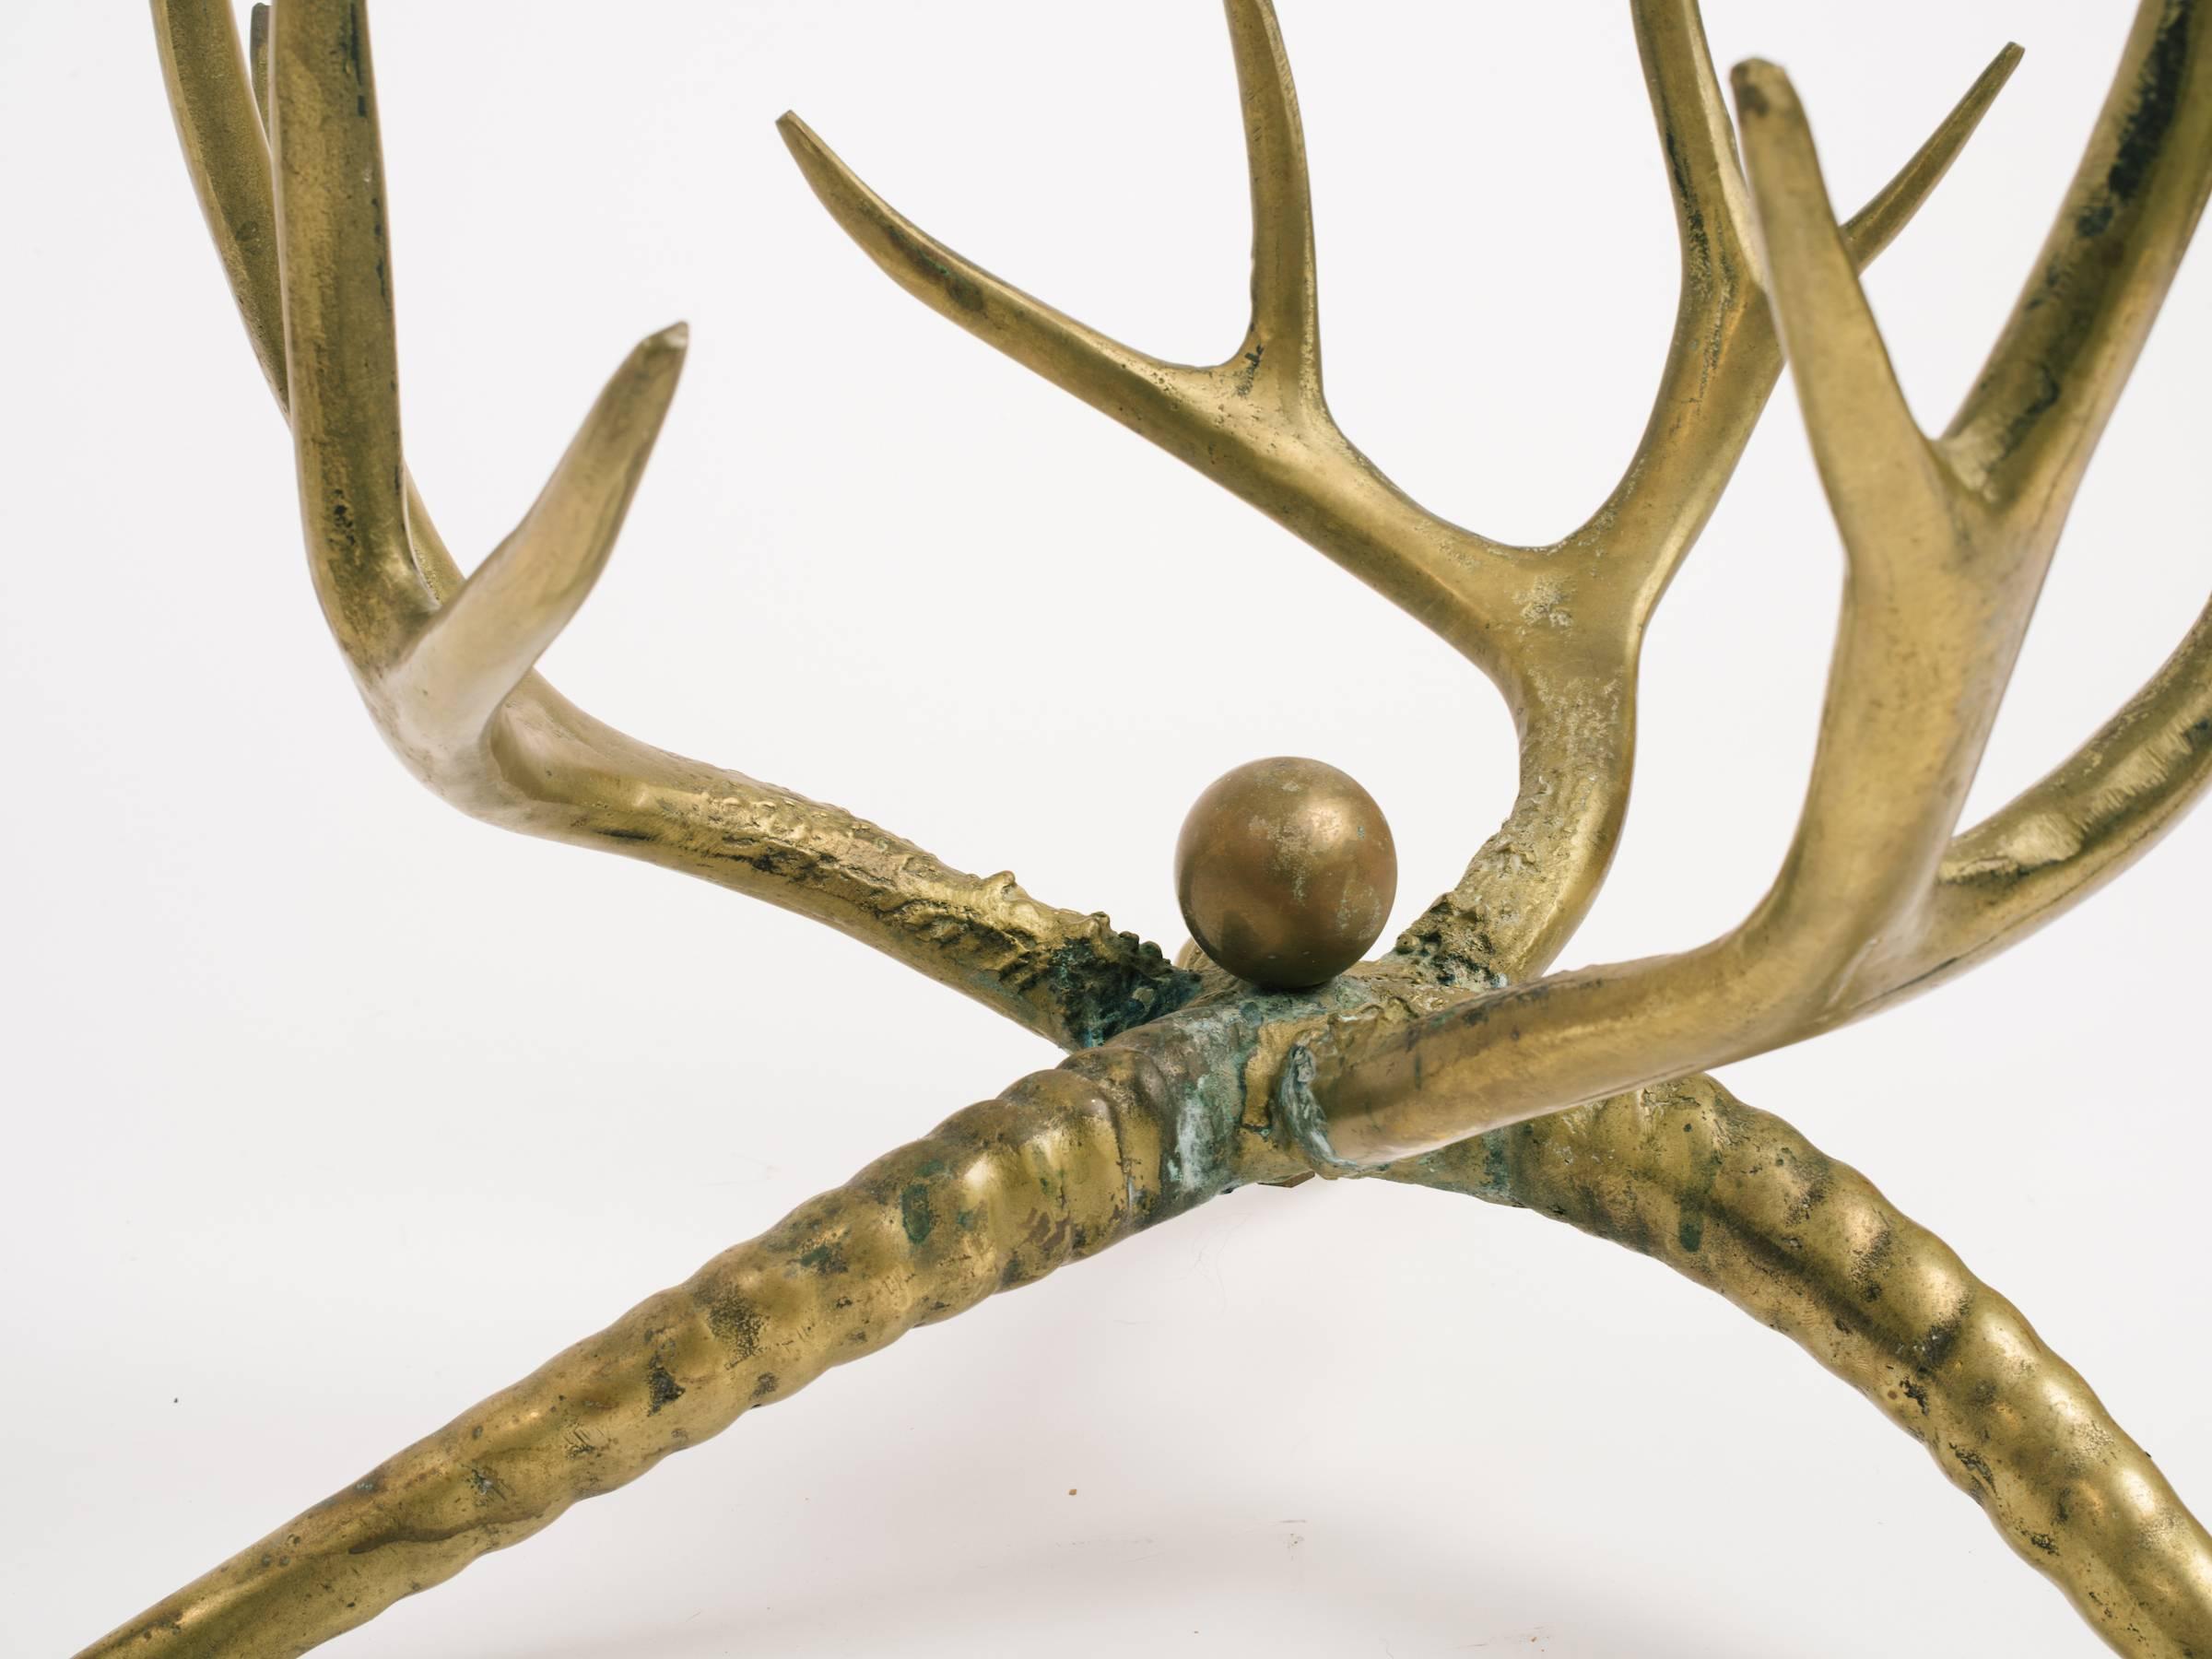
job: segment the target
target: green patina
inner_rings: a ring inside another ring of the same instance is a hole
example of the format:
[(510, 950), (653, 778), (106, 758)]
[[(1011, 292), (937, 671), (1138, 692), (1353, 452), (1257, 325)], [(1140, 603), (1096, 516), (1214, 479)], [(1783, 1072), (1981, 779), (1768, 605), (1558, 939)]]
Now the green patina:
[(906, 1186), (900, 1195), (900, 1213), (905, 1234), (912, 1244), (920, 1245), (927, 1240), (935, 1226), (936, 1218), (926, 1183), (919, 1182)]
[(1244, 1180), (1245, 1136), (1261, 1134), (1284, 1147), (1299, 1147), (1315, 1162), (1331, 1164), (1321, 1111), (1310, 1093), (1311, 1060), (1303, 1047), (1293, 1046), (1285, 1057), (1282, 1076), (1261, 1125), (1247, 1122), (1246, 1077), (1265, 1036), (1287, 1026), (1306, 1027), (1371, 1006), (1379, 998), (1375, 985), (1361, 977), (1341, 977), (1319, 987), (1293, 992), (1264, 992), (1246, 986), (1184, 1006), (1172, 1022), (1174, 1072), (1183, 1079), (1180, 1099), (1163, 1126), (1169, 1134), (1161, 1162), (1162, 1186), (1151, 1219), (1164, 1219), (1231, 1189)]
[(815, 1246), (796, 1258), (798, 1266), (824, 1275), (841, 1273), (847, 1270), (841, 1241), (830, 1241)]
[(1157, 946), (1124, 932), (1103, 941), (1090, 936), (1073, 940), (1053, 951), (1043, 966), (1042, 981), (1051, 1002), (1059, 1014), (1068, 1042), (1087, 1050), (1183, 1007), (1196, 995), (1201, 982), (1197, 975), (1171, 964)]

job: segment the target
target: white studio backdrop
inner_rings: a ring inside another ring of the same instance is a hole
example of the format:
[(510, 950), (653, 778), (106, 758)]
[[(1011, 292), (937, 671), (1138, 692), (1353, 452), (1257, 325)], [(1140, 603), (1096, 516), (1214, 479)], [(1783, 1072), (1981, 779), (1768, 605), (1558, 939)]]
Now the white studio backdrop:
[[(1053, 1057), (1017, 1029), (816, 925), (667, 875), (481, 829), (408, 782), (360, 712), (305, 579), (287, 441), (246, 348), (176, 151), (143, 5), (0, 11), (0, 222), (6, 222), (0, 677), (6, 727), (0, 1337), (0, 1655), (65, 1655), (865, 1161)], [(1248, 229), (1233, 81), (1218, 7), (1200, 0), (1106, 5), (377, 0), (409, 459), (465, 563), (510, 526), (631, 341), (680, 316), (695, 329), (686, 383), (609, 574), (547, 665), (562, 689), (627, 731), (852, 806), (961, 865), (1177, 944), (1168, 858), (1183, 808), (1213, 775), (1260, 754), (1311, 753), (1359, 776), (1390, 812), (1403, 856), (1400, 924), (1451, 881), (1511, 799), (1511, 729), (1491, 690), (1432, 638), (1256, 514), (903, 297), (827, 221), (769, 124), (794, 105), (896, 204), (989, 266), (1135, 345), (1194, 361), (1226, 354), (1241, 327)], [(1912, 1444), (1793, 1347), (1665, 1269), (1533, 1217), (1351, 1182), (1243, 1194), (848, 1369), (344, 1640), (347, 1659), (1176, 1653), (1286, 1655), (2087, 1655), (2099, 1644)], [(1674, 231), (1624, 6), (1281, 0), (1313, 153), (1331, 399), (1347, 429), (1418, 498), (1500, 537), (1556, 536), (1609, 488), (1642, 423), (1674, 307)], [(2211, 1143), (2203, 1029), (2212, 818), (2200, 817), (2082, 911), (1939, 994), (1724, 1077), (1875, 1180), (2021, 1307), (2200, 1507), (2212, 1501), (2202, 1214)], [(1972, 147), (1869, 285), (1923, 422), (1946, 420), (2026, 275), (2102, 97), (2132, 7), (2042, 0), (1708, 1), (1716, 57), (1772, 56), (1795, 74), (1841, 201), (1870, 194), (2008, 37), (2029, 56)], [(1650, 641), (1636, 807), (1614, 877), (1570, 963), (1680, 948), (1740, 917), (1781, 856), (1807, 766), (1841, 565), (1786, 384)], [(2203, 603), (2211, 272), (2202, 249), (2182, 277), (2075, 515), (1970, 816), (2041, 775), (2147, 676)]]

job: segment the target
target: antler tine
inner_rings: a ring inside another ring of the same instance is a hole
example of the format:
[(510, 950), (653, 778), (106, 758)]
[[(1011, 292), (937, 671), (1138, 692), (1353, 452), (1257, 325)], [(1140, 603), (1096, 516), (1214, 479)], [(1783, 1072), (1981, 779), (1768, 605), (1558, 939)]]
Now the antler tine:
[[(1524, 603), (1547, 623), (1524, 636), (1520, 792), (1511, 817), (1472, 859), (1461, 879), (1406, 930), (1394, 947), (1447, 983), (1468, 976), (1501, 983), (1542, 971), (1579, 924), (1607, 869), (1626, 810), (1632, 762), (1634, 679), (1643, 628), (1720, 498), (1779, 378), (1783, 356), (1767, 303), (1727, 108), (1712, 64), (1696, 0), (1636, 0), (1631, 15), (1671, 186), (1681, 259), (1678, 309), (1652, 413), (1621, 481), (1587, 522), (1553, 548), (1514, 550), (1535, 574)], [(1862, 268), (1888, 247), (1941, 181), (2018, 64), (2022, 49), (2009, 43), (1994, 58), (1915, 154), (1841, 229), (1851, 258)]]
[[(281, 408), (288, 403), (270, 160), (254, 92), (241, 66), (241, 45), (231, 6), (218, 0), (152, 0), (152, 15), (167, 92), (189, 172), (257, 360)], [(265, 64), (265, 20), (263, 17), (256, 46)]]
[(486, 728), (587, 597), (608, 558), (676, 390), (688, 341), (688, 328), (681, 324), (642, 341), (610, 382), (538, 499), (523, 521), (419, 634), (384, 688), (397, 740), (427, 756), (468, 754), (480, 744)]
[[(1560, 544), (1513, 547), (1451, 524), (1405, 497), (1340, 431), (1324, 398), (1310, 193), (1297, 100), (1276, 16), (1267, 0), (1224, 0), (1243, 108), (1253, 214), (1253, 318), (1238, 353), (1210, 368), (1169, 364), (1097, 333), (992, 275), (929, 235), (869, 188), (794, 114), (779, 123), (795, 160), (827, 209), (887, 274), (935, 311), (1230, 488), (1430, 627), (1498, 682), (1522, 727), (1523, 788), (1512, 815), (1449, 892), (1398, 941), (1397, 951), (1440, 981), (1522, 975), (1544, 965), (1582, 919), (1609, 862), (1624, 809), (1630, 761), (1634, 663), (1643, 622), (1718, 498), (1781, 369), (1743, 233), (1742, 189), (1694, 0), (1638, 0), (1634, 12), (1655, 109), (1674, 174), (1684, 260), (1683, 300), (1658, 401), (1626, 477), (1594, 517)], [(2009, 47), (1853, 228), (1853, 247), (1869, 259), (1926, 198), (2018, 58)]]
[[(2047, 778), (1946, 848), (1924, 888), (1937, 828), (1954, 818), (2081, 472), (2212, 190), (2212, 55), (2195, 6), (2143, 0), (2112, 91), (2037, 273), (1961, 414), (1934, 445), (1909, 427), (1860, 297), (1806, 214), (1818, 171), (1794, 96), (1777, 71), (1747, 69), (1743, 101), (1759, 154), (1761, 224), (1779, 265), (1776, 302), (1793, 339), (1807, 419), (1853, 565), (1829, 708), (1803, 825), (1770, 898), (1741, 930), (1687, 956), (1566, 975), (1392, 1032), (1355, 1031), (1316, 1053), (1288, 1104), (1315, 1148), (1357, 1160), (1572, 1104), (1824, 1030), (1949, 976), (2053, 918), (2146, 851), (2212, 779), (2212, 610), (2122, 712)], [(1636, 1007), (1647, 1021), (1636, 1044), (1623, 1044), (1620, 1019)], [(1930, 715), (1932, 695), (1952, 699), (1949, 740)], [(1927, 549), (1919, 571), (1892, 555), (1912, 545)], [(1884, 671), (1895, 679), (1885, 701), (1867, 677)], [(1960, 662), (1984, 677), (1959, 695)]]
[[(1695, 0), (1637, 0), (1631, 10), (1652, 105), (1671, 182), (1682, 265), (1677, 315), (1651, 419), (1616, 490), (1562, 546), (1602, 544), (1610, 580), (1625, 590), (1639, 618), (1645, 618), (1714, 507), (1781, 372), (1782, 359), (1768, 305), (1730, 120)], [(1841, 229), (1853, 265), (1862, 270), (1888, 247), (1940, 182), (2018, 65), (2023, 49), (2009, 43), (1999, 52), (1912, 157)]]
[[(644, 860), (753, 895), (834, 926), (1069, 1047), (1086, 1047), (1180, 1004), (1195, 981), (1106, 920), (1039, 904), (1006, 874), (971, 877), (842, 809), (647, 746), (602, 724), (564, 700), (530, 665), (578, 608), (606, 558), (676, 385), (685, 341), (680, 328), (649, 338), (614, 378), (524, 523), (465, 584), (405, 469), (399, 429), (388, 246), (365, 7), (356, 0), (281, 0), (271, 21), (257, 11), (253, 44), (269, 109), (260, 113), (227, 0), (152, 0), (158, 41), (184, 153), (250, 337), (281, 406), (294, 415), (304, 515), (318, 594), (381, 730), (420, 779), (459, 807), (490, 823)], [(281, 158), (275, 181), (265, 127)]]
[(1834, 220), (1801, 106), (1781, 70), (1753, 62), (1735, 70), (1737, 103), (1778, 325), (1794, 371), (1809, 435), (1848, 557), (1844, 600), (1813, 772), (1795, 837), (1770, 892), (1745, 923), (1715, 942), (1680, 955), (1568, 973), (1496, 993), (1387, 1032), (1371, 1024), (1345, 1031), (1295, 1076), (1287, 1108), (1317, 1153), (1346, 1162), (1375, 1162), (1775, 1046), (1815, 1029), (1883, 982), (1924, 931), (1925, 908), (2050, 559), (2050, 542), (2013, 535), (1914, 425)]
[(1237, 373), (1266, 377), (1293, 406), (1327, 419), (1322, 390), (1317, 274), (1308, 164), (1296, 91), (1277, 19), (1266, 0), (1231, 0), (1226, 8), (1238, 81), (1242, 100), (1253, 218), (1252, 317), (1246, 340), (1231, 362)]
[[(1942, 441), (1947, 455), (2024, 537), (2054, 540), (2124, 383), (2159, 310), (2212, 189), (2212, 60), (2200, 7), (2144, 1), (2092, 138), (2031, 276), (1982, 375)], [(1947, 978), (2053, 919), (2147, 852), (2202, 793), (2212, 771), (2212, 606), (2136, 697), (2047, 777), (1954, 841), (1924, 937), (1897, 977), (1854, 1013)]]
[(1746, 928), (1746, 944), (1771, 968), (1781, 940), (1792, 941), (1815, 967), (1781, 976), (1824, 1000), (1928, 890), (1961, 809), (2052, 552), (1995, 533), (1912, 418), (1863, 291), (1826, 218), (1827, 194), (1804, 112), (1784, 73), (1755, 61), (1734, 72), (1775, 310), (1818, 466), (1848, 555), (1843, 608), (1811, 782), (1783, 875)]
[(2056, 533), (2180, 264), (2212, 187), (2212, 68), (2202, 40), (2212, 22), (2194, 0), (2144, 0), (2137, 12), (2114, 83), (2075, 179), (2006, 326), (1943, 440), (1961, 475), (2046, 534)]
[(1946, 858), (1924, 937), (1891, 986), (1853, 1015), (1947, 979), (2052, 921), (2133, 864), (2175, 825), (2212, 780), (2212, 606), (2206, 606), (2185, 638), (2142, 689), (2079, 749), (2028, 791), (1955, 840)]
[(407, 649), (433, 605), (415, 569), (406, 521), (386, 203), (365, 15), (353, 6), (296, 0), (275, 16), (269, 47), (276, 218), (281, 258), (284, 340), (303, 524), (325, 616), (356, 673), (372, 681)]
[(1312, 234), (1302, 130), (1277, 20), (1267, 0), (1225, 0), (1242, 97), (1254, 218), (1253, 313), (1243, 345), (1227, 360), (1205, 368), (1165, 362), (1102, 335), (994, 276), (931, 236), (864, 183), (794, 112), (778, 123), (795, 161), (830, 214), (886, 273), (931, 309), (1229, 488), (1374, 586), (1494, 675), (1511, 672), (1492, 626), (1508, 582), (1488, 559), (1503, 547), (1426, 512), (1385, 479), (1337, 430), (1322, 396)]

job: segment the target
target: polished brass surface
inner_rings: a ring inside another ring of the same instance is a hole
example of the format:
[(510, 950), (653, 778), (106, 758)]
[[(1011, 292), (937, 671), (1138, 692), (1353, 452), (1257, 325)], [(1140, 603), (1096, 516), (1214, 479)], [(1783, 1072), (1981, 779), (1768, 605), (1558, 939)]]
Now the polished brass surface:
[[(683, 331), (653, 334), (619, 369), (529, 514), (465, 581), (408, 479), (398, 420), (392, 261), (365, 10), (359, 0), (289, 0), (255, 14), (250, 70), (225, 0), (152, 0), (157, 36), (185, 156), (254, 348), (293, 429), (305, 536), (324, 612), (378, 725), (418, 780), (481, 818), (702, 876), (826, 921), (1077, 1051), (812, 1201), (86, 1650), (86, 1654), (290, 1659), (852, 1359), (1240, 1186), (1361, 1174), (1456, 1191), (1565, 1220), (1674, 1266), (1794, 1339), (1909, 1431), (2115, 1650), (2171, 1659), (2212, 1653), (2212, 1540), (2081, 1380), (1941, 1243), (1778, 1121), (1739, 1105), (1699, 1068), (1830, 1028), (1961, 970), (2077, 901), (2148, 846), (2203, 790), (2212, 746), (2212, 612), (2132, 703), (2040, 785), (1963, 834), (1955, 822), (2066, 510), (2212, 186), (2212, 15), (2204, 0), (2143, 0), (2081, 170), (2015, 314), (1956, 420), (1934, 441), (1911, 422), (1855, 276), (1922, 206), (2015, 64), (2007, 47), (1868, 207), (1839, 227), (1791, 84), (1764, 64), (1735, 73), (1745, 175), (1693, 0), (1630, 4), (1681, 236), (1680, 304), (1652, 418), (1622, 482), (1581, 527), (1546, 547), (1512, 547), (1441, 521), (1399, 492), (1338, 430), (1324, 398), (1303, 143), (1281, 37), (1266, 0), (1224, 0), (1244, 106), (1254, 216), (1252, 326), (1235, 354), (1210, 368), (1169, 364), (1097, 335), (959, 257), (875, 196), (794, 117), (784, 138), (830, 212), (888, 273), (934, 309), (1219, 480), (1432, 628), (1499, 683), (1521, 728), (1523, 788), (1511, 818), (1391, 952), (1302, 992), (1256, 986), (1202, 891), (1190, 908), (1202, 943), (1178, 966), (1103, 920), (1034, 902), (1006, 876), (966, 877), (842, 810), (641, 744), (570, 706), (533, 668), (601, 571), (678, 377)], [(1787, 353), (1848, 557), (1846, 597), (1805, 816), (1767, 899), (1722, 940), (1651, 961), (1541, 976), (1590, 906), (1623, 820), (1642, 630), (1738, 460)]]
[(2209, 745), (2193, 710), (2212, 675), (2201, 627), (2131, 707), (2041, 783), (1963, 836), (1957, 823), (2049, 562), (2089, 460), (2212, 190), (2212, 56), (2205, 14), (2184, 0), (2144, 0), (2110, 96), (2059, 218), (1983, 371), (1945, 435), (1931, 441), (1912, 420), (1831, 215), (1804, 111), (1782, 71), (1758, 62), (1737, 66), (1735, 86), (1772, 303), (1825, 488), (1847, 549), (1847, 583), (1811, 782), (1796, 834), (1765, 898), (1738, 928), (1677, 955), (1551, 975), (1399, 1029), (1347, 1025), (1317, 1047), (1315, 1082), (1328, 1155), (1368, 1163), (1785, 1044), (1932, 983), (2055, 915), (2142, 852), (2202, 787)]
[(2150, 1456), (2120, 1429), (2080, 1375), (2045, 1346), (2016, 1306), (1978, 1279), (1942, 1241), (1901, 1214), (1858, 1171), (1824, 1155), (1783, 1121), (1743, 1105), (1711, 1077), (1695, 1077), (1500, 1131), (1380, 1171), (1385, 1178), (1442, 1188), (1547, 1215), (1658, 1261), (1720, 1293), (1760, 1324), (1790, 1338), (1925, 1448), (1943, 1475), (1978, 1504), (2019, 1559), (2049, 1574), (2091, 1627), (2124, 1653), (2200, 1654), (2212, 1627), (2212, 1539), (2182, 1503)]
[(1319, 985), (1356, 964), (1382, 934), (1396, 892), (1396, 853), (1381, 808), (1357, 782), (1325, 762), (1280, 756), (1247, 763), (1218, 778), (1194, 804), (1178, 838), (1174, 867), (1178, 905), (1196, 942), (1213, 961), (1241, 978), (1270, 987)]

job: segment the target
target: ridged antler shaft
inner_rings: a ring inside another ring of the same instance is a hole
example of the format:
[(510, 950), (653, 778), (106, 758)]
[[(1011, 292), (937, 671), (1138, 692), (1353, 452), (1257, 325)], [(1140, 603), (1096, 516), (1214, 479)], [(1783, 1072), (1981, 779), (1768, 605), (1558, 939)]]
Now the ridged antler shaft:
[[(291, 1659), (550, 1524), (574, 1503), (615, 1489), (844, 1362), (1098, 1252), (1243, 1182), (1283, 1179), (1301, 1167), (1247, 1122), (1238, 1088), (1252, 1034), (1233, 1018), (1160, 1022), (1019, 1083), (870, 1166), (370, 1472), (87, 1649), (77, 1659)], [(1979, 1501), (2015, 1551), (2055, 1583), (2123, 1652), (2182, 1659), (2212, 1630), (2212, 1541), (2081, 1379), (1936, 1237), (1899, 1214), (1859, 1173), (1828, 1159), (1781, 1121), (1742, 1106), (1709, 1079), (1698, 1078), (1494, 1135), (1377, 1174), (1526, 1208), (1631, 1247), (1700, 1282), (1799, 1344), (1930, 1450), (1947, 1477)]]
[(1214, 1194), (1182, 1182), (1177, 1153), (1207, 1132), (1165, 1097), (1159, 1074), (1124, 1050), (1080, 1055), (1065, 1069), (1039, 1073), (872, 1164), (846, 1185), (806, 1203), (759, 1238), (717, 1255), (683, 1285), (660, 1293), (83, 1651), (78, 1659), (291, 1659), (552, 1523), (573, 1502), (618, 1489), (670, 1454), (704, 1442), (754, 1406), (785, 1399), (832, 1366), (874, 1353), (915, 1326), (949, 1318), (1001, 1289), (1030, 1283)]
[(1940, 1239), (1905, 1217), (1860, 1172), (1826, 1156), (1782, 1120), (1743, 1105), (1712, 1078), (1699, 1077), (1547, 1118), (1377, 1171), (1387, 1179), (1459, 1192), (1559, 1219), (1641, 1253), (1717, 1291), (1761, 1324), (1790, 1338), (1924, 1447), (1945, 1477), (1979, 1505), (2013, 1551), (2063, 1591), (2090, 1626), (2121, 1653), (2173, 1659), (2212, 1652), (2212, 1541), (2149, 1456), (2119, 1427), (2080, 1375), (2044, 1345), (2016, 1306), (1978, 1279)]

